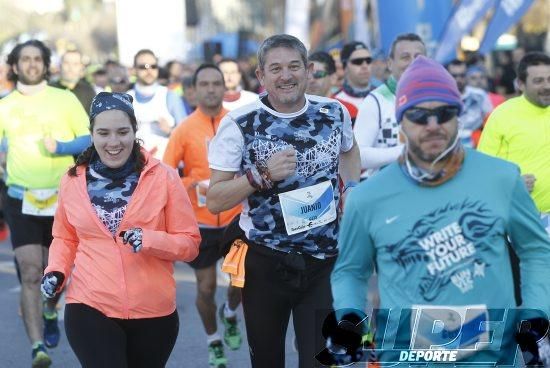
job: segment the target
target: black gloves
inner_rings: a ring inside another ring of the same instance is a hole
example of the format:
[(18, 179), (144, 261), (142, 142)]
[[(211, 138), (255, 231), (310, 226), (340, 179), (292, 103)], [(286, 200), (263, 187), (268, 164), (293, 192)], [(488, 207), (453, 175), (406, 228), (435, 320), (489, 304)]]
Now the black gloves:
[(53, 298), (58, 292), (60, 288), (64, 281), (65, 277), (63, 273), (57, 271), (53, 271), (44, 275), (41, 281), (41, 286), (40, 288), (43, 295), (47, 298)]

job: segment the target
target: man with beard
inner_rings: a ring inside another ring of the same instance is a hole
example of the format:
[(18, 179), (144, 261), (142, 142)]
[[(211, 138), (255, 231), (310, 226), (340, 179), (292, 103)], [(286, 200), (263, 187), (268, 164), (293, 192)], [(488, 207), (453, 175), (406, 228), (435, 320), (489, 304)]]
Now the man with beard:
[[(228, 111), (222, 106), (225, 89), (224, 77), (220, 69), (212, 64), (201, 64), (192, 78), (198, 104), (197, 109), (183, 121), (171, 134), (163, 159), (165, 163), (175, 168), (182, 162), (183, 166), (182, 184), (187, 190), (198, 221), (202, 239), (198, 257), (188, 264), (194, 269), (197, 282), (197, 290), (196, 305), (207, 335), (210, 367), (225, 367), (227, 363), (220, 335), (217, 330), (215, 296), (217, 279), (216, 264), (221, 257), (219, 250), (224, 240), (224, 231), (233, 218), (240, 213), (240, 205), (215, 215), (206, 208), (206, 193), (210, 176), (207, 157), (210, 143), (217, 131), (221, 120)], [(241, 335), (237, 325), (236, 310), (240, 302), (240, 290), (230, 285), (227, 295), (227, 301), (220, 307), (219, 316), (225, 327), (224, 340), (231, 350), (235, 350), (241, 347)]]
[(145, 148), (151, 152), (155, 158), (162, 159), (170, 133), (175, 126), (186, 116), (182, 103), (178, 95), (158, 83), (159, 75), (159, 67), (158, 60), (152, 50), (144, 49), (137, 52), (134, 58), (134, 72), (137, 79), (133, 88), (127, 92), (134, 98), (135, 115), (138, 121), (138, 126), (137, 137), (143, 140)]
[(312, 368), (315, 364), (314, 355), (325, 346), (320, 332), (321, 323), (332, 303), (329, 276), (338, 252), (336, 237), (338, 230), (338, 209), (341, 203), (339, 175), (344, 184), (343, 193), (355, 185), (360, 174), (358, 149), (354, 141), (349, 114), (338, 101), (324, 97), (305, 95), (307, 79), (312, 67), (307, 62), (307, 52), (303, 43), (291, 35), (274, 35), (263, 41), (258, 51), (257, 77), (267, 93), (255, 102), (233, 111), (224, 117), (209, 150), (209, 162), (212, 173), (207, 198), (207, 206), (214, 214), (230, 209), (244, 201), (239, 224), (244, 233), (244, 242), (234, 244), (223, 266), (229, 267), (228, 259), (235, 260), (237, 272), (232, 274), (232, 283), (242, 287), (243, 306), (252, 367), (257, 368), (285, 367), (285, 337), (291, 313), (296, 334), (300, 368)]
[(490, 116), (483, 131), (478, 148), (481, 151), (515, 163), (519, 166), (528, 189), (542, 217), (548, 232), (550, 233), (550, 136), (548, 132), (550, 120), (550, 57), (543, 53), (535, 52), (526, 54), (519, 63), (517, 72), (519, 89), (523, 92), (521, 96), (513, 98), (500, 105)]
[(72, 155), (77, 155), (89, 145), (88, 117), (78, 99), (70, 92), (47, 85), (51, 52), (41, 41), (30, 40), (15, 47), (8, 56), (8, 63), (12, 69), (12, 77), (16, 84), (16, 90), (0, 101), (0, 138), (7, 138), (7, 192), (4, 210), (11, 233), (11, 239), (21, 276), (21, 306), (24, 324), (32, 346), (33, 367), (48, 367), (51, 362), (45, 347), (54, 347), (58, 345), (60, 335), (57, 323), (56, 298), (42, 304), (40, 289), (41, 274), (48, 261), (48, 249), (52, 240), (53, 216), (57, 206), (57, 192), (62, 175), (74, 161)]
[(69, 50), (61, 57), (60, 72), (60, 79), (50, 85), (58, 88), (67, 89), (74, 93), (86, 111), (88, 112), (90, 108), (91, 102), (96, 93), (93, 87), (83, 78), (84, 72), (84, 65), (82, 61), (82, 55), (80, 51), (76, 50)]
[[(458, 137), (458, 116), (463, 108), (460, 93), (451, 75), (439, 63), (419, 55), (399, 79), (396, 92), (396, 114), (406, 148), (398, 160), (355, 188), (348, 197), (338, 241), (341, 250), (331, 278), (336, 315), (341, 325), (352, 326), (358, 335), (368, 322), (365, 316), (367, 283), (376, 266), (380, 296), (380, 309), (375, 317), (380, 330), (374, 335), (380, 362), (401, 362), (404, 352), (426, 350), (437, 344), (440, 355), (453, 353), (457, 362), (513, 366), (518, 342), (534, 356), (532, 363), (542, 361), (537, 343), (547, 349), (546, 335), (550, 302), (550, 240), (540, 222), (537, 210), (527, 191), (516, 165), (463, 147)], [(332, 354), (333, 359), (361, 359), (361, 339), (345, 339), (333, 330), (329, 333), (332, 353), (338, 345), (345, 354)], [(509, 241), (521, 260), (521, 310), (516, 305), (508, 246)], [(518, 323), (525, 318), (530, 320), (518, 330)]]

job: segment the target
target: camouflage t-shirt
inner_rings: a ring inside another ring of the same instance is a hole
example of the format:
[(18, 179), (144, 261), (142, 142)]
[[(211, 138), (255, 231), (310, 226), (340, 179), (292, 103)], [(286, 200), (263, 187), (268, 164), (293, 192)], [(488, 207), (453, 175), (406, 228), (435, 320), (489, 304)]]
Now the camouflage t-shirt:
[(209, 167), (216, 170), (242, 173), (260, 161), (266, 162), (273, 154), (292, 146), (296, 151), (297, 164), (295, 173), (287, 179), (275, 182), (272, 189), (264, 191), (256, 191), (245, 201), (241, 216), (240, 225), (249, 240), (255, 243), (286, 252), (294, 251), (308, 254), (321, 258), (337, 255), (337, 242), (338, 220), (289, 235), (283, 216), (279, 195), (298, 189), (309, 187), (322, 183), (330, 183), (335, 207), (338, 208), (340, 197), (338, 186), (338, 174), (339, 154), (350, 150), (353, 144), (353, 136), (350, 117), (345, 108), (336, 100), (322, 97), (306, 95), (306, 102), (303, 108), (294, 113), (286, 114), (277, 112), (266, 104), (267, 95), (255, 102), (233, 111), (224, 117), (216, 135), (209, 147)]

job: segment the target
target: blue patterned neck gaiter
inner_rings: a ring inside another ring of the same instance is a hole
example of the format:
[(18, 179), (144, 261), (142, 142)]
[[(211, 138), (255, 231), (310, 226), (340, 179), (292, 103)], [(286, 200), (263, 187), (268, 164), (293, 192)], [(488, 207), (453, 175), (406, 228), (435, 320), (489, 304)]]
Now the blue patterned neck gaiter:
[(113, 169), (104, 165), (96, 154), (94, 154), (86, 172), (87, 189), (92, 205), (95, 210), (98, 217), (109, 231), (115, 236), (132, 195), (138, 183), (139, 175), (135, 170), (135, 160), (132, 155), (129, 159), (122, 167)]

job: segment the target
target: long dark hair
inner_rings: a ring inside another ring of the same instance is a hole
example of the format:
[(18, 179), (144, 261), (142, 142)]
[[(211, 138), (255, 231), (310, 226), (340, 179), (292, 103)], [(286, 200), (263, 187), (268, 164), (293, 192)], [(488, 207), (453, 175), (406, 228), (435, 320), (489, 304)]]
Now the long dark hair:
[[(77, 170), (78, 166), (88, 165), (94, 155), (98, 154), (93, 142), (88, 148), (79, 155), (76, 161), (74, 166), (71, 167), (68, 172), (69, 176), (76, 177), (77, 175)], [(147, 163), (147, 160), (141, 150), (142, 147), (140, 139), (135, 139), (133, 146), (131, 156), (135, 161), (135, 172), (139, 174), (143, 171), (144, 168)], [(128, 114), (134, 133), (136, 133), (137, 129), (137, 121), (135, 116)], [(90, 120), (90, 132), (92, 135), (95, 119)]]

